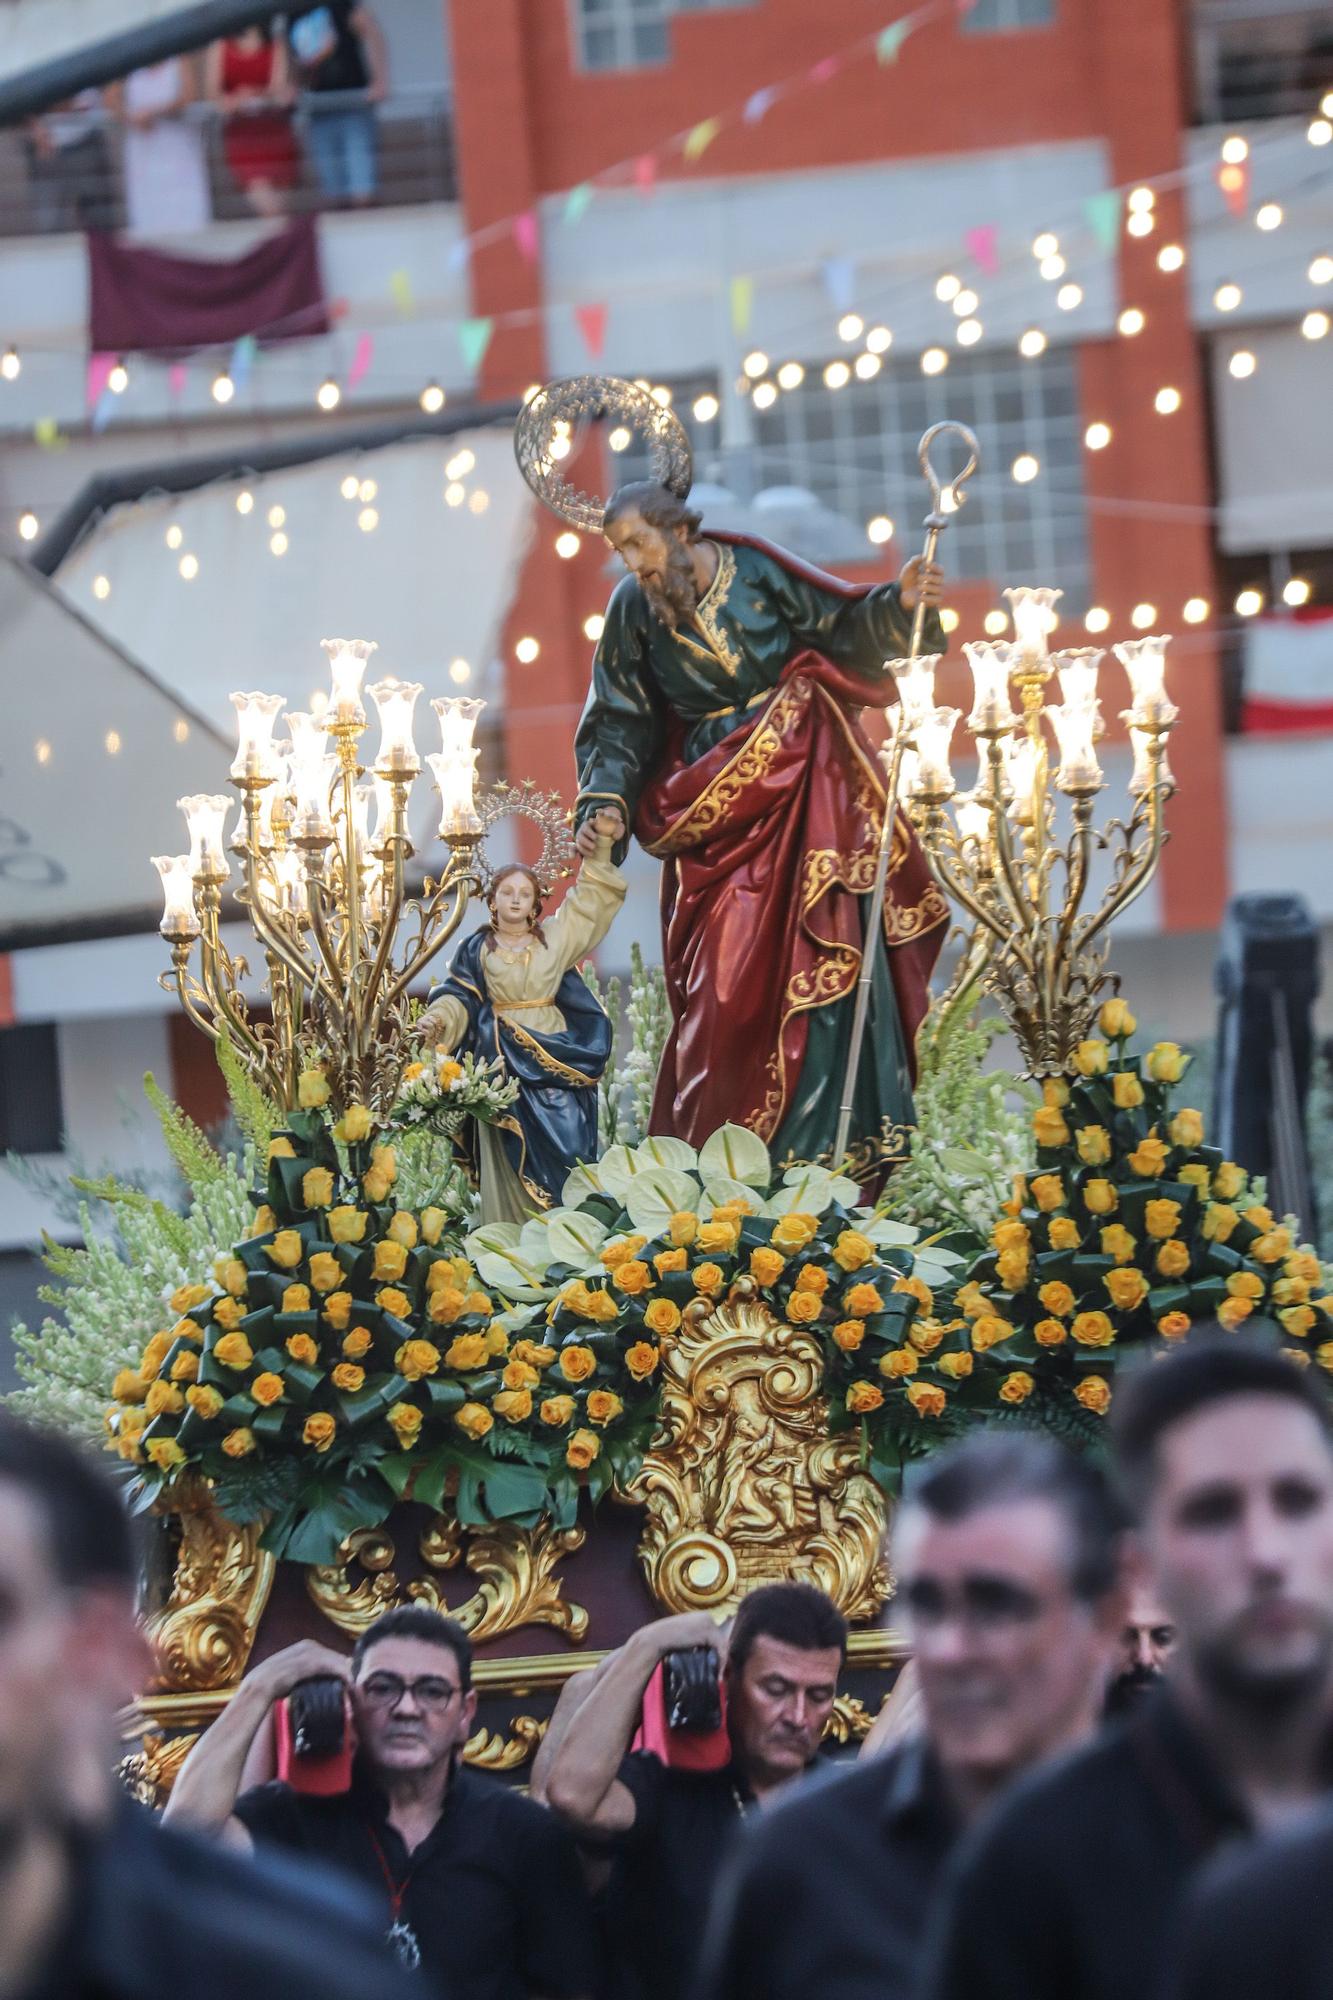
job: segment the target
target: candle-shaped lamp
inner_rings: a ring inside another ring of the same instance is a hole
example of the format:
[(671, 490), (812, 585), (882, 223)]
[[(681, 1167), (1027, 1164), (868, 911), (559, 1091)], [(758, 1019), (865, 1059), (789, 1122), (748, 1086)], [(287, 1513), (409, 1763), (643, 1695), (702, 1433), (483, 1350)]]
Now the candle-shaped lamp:
[(342, 730), (355, 730), (364, 726), (366, 718), (361, 699), (362, 680), (369, 657), (377, 648), (376, 642), (358, 640), (326, 639), (320, 642), (330, 661), (332, 688), (327, 714), (328, 728)]
[(1000, 734), (1013, 727), (1017, 719), (1010, 702), (1008, 687), (1014, 649), (1005, 642), (968, 642), (962, 647), (972, 671), (974, 684), (974, 703), (967, 725), (977, 735)]
[(894, 659), (887, 663), (897, 686), (899, 701), (898, 711), (904, 736), (908, 741), (913, 737), (920, 722), (931, 714), (935, 707), (934, 677), (941, 655), (923, 654), (914, 659)]
[(297, 838), (325, 840), (331, 837), (328, 802), (334, 761), (326, 754), (324, 721), (307, 712), (291, 712), (287, 718), (291, 741), (290, 782), (295, 804), (294, 832)]
[(382, 776), (413, 777), (420, 771), (420, 761), (413, 739), (413, 717), (415, 704), (422, 691), (422, 684), (386, 679), (369, 686), (368, 692), (376, 705), (381, 731), (381, 741), (375, 767)]
[(1035, 814), (1040, 744), (1025, 733), (1004, 740), (1006, 790), (1009, 795), (1007, 809), (1009, 816), (1022, 823), (1031, 823)]
[(1174, 789), (1174, 777), (1170, 770), (1166, 754), (1165, 730), (1161, 727), (1147, 728), (1134, 726), (1131, 722), (1129, 732), (1134, 758), (1134, 765), (1128, 788), (1133, 797), (1142, 797), (1156, 787)]
[(1093, 736), (1097, 718), (1095, 703), (1091, 706), (1074, 707), (1049, 704), (1046, 710), (1056, 734), (1060, 755), (1060, 762), (1054, 783), (1059, 789), (1072, 794), (1088, 794), (1100, 789), (1104, 781), (1093, 747)]
[(186, 818), (190, 841), (189, 867), (193, 878), (214, 881), (226, 880), (231, 868), (224, 850), (223, 827), (233, 801), (225, 796), (198, 794), (180, 798), (176, 803)]
[(915, 743), (919, 764), (914, 795), (926, 803), (941, 803), (952, 796), (956, 789), (949, 762), (952, 734), (962, 713), (958, 709), (937, 706), (917, 724)]
[(238, 748), (228, 774), (238, 783), (251, 782), (270, 784), (278, 777), (280, 760), (272, 739), (276, 719), (285, 702), (285, 697), (257, 692), (232, 692), (229, 698), (237, 712)]
[(959, 794), (953, 806), (960, 839), (964, 847), (974, 845), (981, 856), (986, 855), (991, 829), (991, 813), (985, 802), (974, 793)]
[(1049, 587), (1018, 586), (1006, 589), (1004, 595), (1009, 599), (1015, 636), (1012, 671), (1016, 676), (1036, 674), (1045, 679), (1049, 673), (1047, 639), (1056, 622), (1055, 604), (1063, 594), (1061, 590)]
[(1067, 710), (1096, 712), (1098, 700), (1098, 669), (1105, 650), (1098, 648), (1072, 648), (1055, 653), (1052, 657), (1057, 670), (1064, 704)]
[(473, 742), (476, 723), (485, 703), (477, 698), (457, 697), (434, 700), (431, 705), (441, 726), (442, 750), (427, 757), (441, 798), (440, 834), (445, 840), (474, 838), (483, 831), (474, 803), (477, 750)]
[(192, 873), (189, 855), (152, 856), (152, 864), (159, 874), (164, 898), (164, 913), (159, 925), (160, 934), (170, 942), (188, 942), (199, 936), (202, 928), (194, 907)]
[(1151, 635), (1142, 639), (1115, 644), (1114, 650), (1130, 681), (1131, 695), (1130, 724), (1134, 727), (1169, 727), (1178, 718), (1179, 710), (1170, 700), (1164, 688), (1165, 650), (1170, 641), (1166, 635)]

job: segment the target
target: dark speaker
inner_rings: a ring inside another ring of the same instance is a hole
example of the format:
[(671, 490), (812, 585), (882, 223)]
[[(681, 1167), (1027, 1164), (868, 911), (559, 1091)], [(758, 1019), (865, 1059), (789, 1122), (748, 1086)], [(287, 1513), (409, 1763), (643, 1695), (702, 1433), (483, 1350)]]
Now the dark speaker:
[(1268, 1179), (1270, 1204), (1275, 1214), (1294, 1213), (1308, 1230), (1315, 1228), (1306, 1124), (1314, 1045), (1313, 1008), (1320, 989), (1319, 935), (1305, 900), (1295, 895), (1245, 895), (1232, 900), (1224, 924), (1215, 982), (1220, 1001), (1213, 1127), (1215, 1143), (1244, 1169)]

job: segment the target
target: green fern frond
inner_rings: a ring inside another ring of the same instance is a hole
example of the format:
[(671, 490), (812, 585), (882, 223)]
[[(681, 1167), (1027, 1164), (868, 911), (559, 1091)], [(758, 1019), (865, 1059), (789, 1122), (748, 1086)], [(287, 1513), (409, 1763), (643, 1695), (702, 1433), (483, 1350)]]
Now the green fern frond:
[(193, 1246), (192, 1233), (185, 1218), (160, 1201), (148, 1196), (144, 1191), (121, 1182), (112, 1174), (95, 1179), (71, 1177), (73, 1187), (94, 1199), (125, 1210), (154, 1224), (163, 1242), (183, 1258), (188, 1256)]
[(215, 1046), (216, 1057), (236, 1120), (246, 1138), (261, 1158), (265, 1157), (273, 1134), (283, 1122), (283, 1113), (255, 1080), (231, 1037), (224, 1030)]
[(172, 1160), (196, 1197), (229, 1176), (229, 1169), (226, 1162), (211, 1144), (204, 1133), (158, 1085), (150, 1071), (144, 1078), (145, 1093), (156, 1115)]

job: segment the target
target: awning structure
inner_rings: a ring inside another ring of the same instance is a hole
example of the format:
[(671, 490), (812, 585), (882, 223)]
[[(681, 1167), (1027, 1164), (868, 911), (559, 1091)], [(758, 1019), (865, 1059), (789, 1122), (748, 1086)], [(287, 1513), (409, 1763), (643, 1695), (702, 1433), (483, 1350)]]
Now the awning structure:
[(251, 0), (199, 0), (183, 7), (178, 0), (0, 0), (0, 125), (11, 124), (89, 87), (111, 82), (132, 69), (208, 43), (243, 26), (272, 17), (273, 7)]

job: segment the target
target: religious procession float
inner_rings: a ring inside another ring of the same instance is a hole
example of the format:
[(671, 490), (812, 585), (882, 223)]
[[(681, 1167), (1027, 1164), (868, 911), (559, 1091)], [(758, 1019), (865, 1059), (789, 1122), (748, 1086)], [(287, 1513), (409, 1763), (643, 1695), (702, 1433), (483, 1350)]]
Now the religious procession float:
[[(967, 645), (976, 783), (960, 792), (952, 743), (962, 713), (937, 701), (936, 547), (976, 465), (976, 440), (947, 424), (922, 441), (931, 500), (924, 553), (895, 584), (857, 589), (755, 539), (702, 531), (680, 423), (634, 384), (589, 377), (532, 396), (515, 431), (520, 469), (569, 524), (605, 535), (628, 569), (610, 599), (574, 753), (574, 809), (519, 782), (478, 788), (475, 700), (437, 698), (439, 847), (417, 856), (408, 831), (421, 685), (367, 677), (372, 645), (330, 639), (331, 697), (319, 718), (266, 693), (240, 693), (232, 795), (185, 798), (189, 854), (160, 858), (171, 986), (222, 1064), (242, 1142), (225, 1155), (150, 1083), (150, 1095), (190, 1194), (184, 1213), (112, 1180), (84, 1185), (86, 1248), (50, 1250), (52, 1318), (18, 1338), (28, 1412), (97, 1437), (117, 1456), (155, 1535), (144, 1608), (159, 1665), (139, 1704), (126, 1775), (154, 1800), (252, 1663), (303, 1635), (344, 1645), (403, 1600), (449, 1609), (477, 1644), (482, 1705), (468, 1759), (521, 1780), (560, 1688), (656, 1613), (728, 1609), (759, 1580), (802, 1577), (826, 1589), (853, 1622), (851, 1676), (832, 1723), (843, 1741), (863, 1735), (900, 1658), (884, 1546), (887, 1517), (910, 1464), (974, 1424), (1037, 1423), (1096, 1451), (1118, 1377), (1205, 1320), (1233, 1329), (1262, 1318), (1294, 1365), (1333, 1368), (1333, 1285), (1243, 1168), (1209, 1145), (1179, 1046), (1143, 1047), (1108, 964), (1109, 927), (1154, 873), (1171, 790), (1165, 637), (1116, 644), (1133, 766), (1122, 816), (1097, 824), (1100, 650), (1050, 650), (1057, 589), (1011, 588), (1012, 642)], [(613, 992), (581, 965), (616, 920), (630, 838), (662, 863), (662, 962)], [(604, 419), (639, 433), (653, 474), (602, 501), (574, 489), (565, 470)], [(235, 899), (267, 969), (261, 1006), (223, 935)], [(500, 822), (518, 817), (541, 834), (531, 866), (491, 858)], [(953, 978), (932, 1000), (930, 977), (953, 922)], [(944, 431), (967, 456), (945, 487), (935, 467)], [(889, 706), (882, 750), (862, 725)]]

